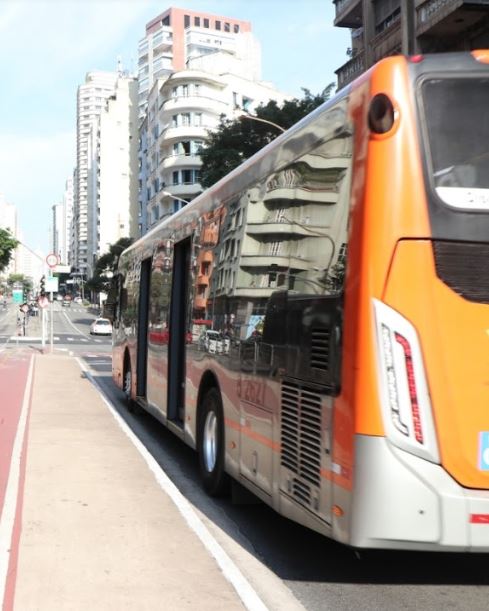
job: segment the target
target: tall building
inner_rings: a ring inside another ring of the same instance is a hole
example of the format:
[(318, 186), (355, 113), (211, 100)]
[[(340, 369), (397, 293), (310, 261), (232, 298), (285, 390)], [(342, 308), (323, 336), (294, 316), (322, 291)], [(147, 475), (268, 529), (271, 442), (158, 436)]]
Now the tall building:
[(147, 24), (144, 38), (140, 40), (138, 48), (139, 116), (142, 121), (146, 110), (148, 97), (156, 78), (166, 78), (176, 71), (181, 71), (188, 67), (189, 60), (199, 58), (220, 51), (237, 58), (246, 58), (246, 71), (241, 75), (250, 80), (258, 80), (260, 76), (260, 54), (259, 47), (251, 32), (251, 26), (249, 22), (223, 16), (219, 16), (178, 8), (170, 8)]
[(73, 212), (74, 238), (73, 266), (82, 273), (86, 273), (90, 264), (88, 260), (89, 223), (89, 214), (87, 197), (89, 165), (89, 160), (93, 158), (93, 153), (90, 149), (90, 134), (96, 127), (97, 121), (108, 98), (114, 94), (116, 81), (118, 77), (117, 73), (95, 71), (87, 73), (84, 84), (79, 86), (77, 94), (77, 161), (76, 182), (74, 188), (74, 208)]
[(72, 257), (72, 247), (71, 240), (73, 221), (73, 206), (74, 202), (73, 182), (73, 178), (71, 177), (66, 180), (63, 196), (63, 207), (65, 231), (64, 240), (64, 249), (62, 253), (62, 263), (66, 265), (71, 265)]
[(133, 77), (121, 74), (115, 84), (114, 94), (109, 98), (98, 119), (92, 127), (89, 148), (94, 156), (89, 161), (88, 184), (88, 206), (89, 216), (88, 255), (89, 267), (93, 268), (97, 258), (109, 250), (109, 246), (124, 237), (135, 237), (139, 236), (138, 223), (138, 127), (137, 80)]
[(63, 202), (52, 205), (52, 218), (51, 237), (50, 252), (58, 255), (60, 262), (65, 263), (66, 259), (66, 219)]
[(352, 42), (348, 52), (350, 59), (336, 71), (338, 79), (338, 88), (342, 88), (383, 57), (399, 53), (410, 54), (469, 50), (489, 47), (489, 0), (333, 0), (335, 7), (335, 26), (351, 29)]
[(208, 137), (208, 131), (217, 128), (222, 116), (233, 118), (237, 110), (253, 113), (256, 107), (273, 99), (282, 104), (288, 97), (266, 83), (250, 81), (232, 72), (219, 73), (220, 63), (213, 65), (218, 56), (212, 55), (212, 65), (207, 65), (208, 71), (189, 69), (176, 72), (166, 80), (158, 79), (153, 87), (148, 100), (147, 129), (145, 141), (147, 148), (145, 175), (146, 183), (143, 187), (147, 208), (146, 223), (149, 228), (163, 218), (176, 212), (189, 200), (201, 193), (200, 176), (201, 159), (199, 153)]
[(199, 154), (211, 130), (217, 128), (222, 117), (235, 118), (237, 112), (252, 113), (258, 105), (274, 100), (280, 104), (289, 98), (269, 84), (261, 81), (261, 55), (260, 48), (251, 31), (251, 23), (242, 20), (181, 9), (170, 8), (147, 24), (146, 35), (139, 43), (139, 115), (141, 123), (139, 137), (140, 149), (139, 170), (140, 190), (139, 197), (141, 230), (145, 231), (164, 217), (172, 214), (201, 192), (200, 177), (201, 160)]

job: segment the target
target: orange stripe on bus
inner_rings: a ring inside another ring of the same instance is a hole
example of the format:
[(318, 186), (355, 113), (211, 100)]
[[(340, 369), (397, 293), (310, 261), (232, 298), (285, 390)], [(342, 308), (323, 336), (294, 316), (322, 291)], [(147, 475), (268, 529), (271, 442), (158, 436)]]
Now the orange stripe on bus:
[(281, 447), (281, 443), (276, 443), (269, 438), (263, 435), (252, 430), (250, 427), (241, 425), (237, 422), (227, 418), (225, 420), (225, 424), (234, 430), (238, 431), (248, 437), (257, 441), (263, 445), (270, 448), (275, 451), (280, 452)]

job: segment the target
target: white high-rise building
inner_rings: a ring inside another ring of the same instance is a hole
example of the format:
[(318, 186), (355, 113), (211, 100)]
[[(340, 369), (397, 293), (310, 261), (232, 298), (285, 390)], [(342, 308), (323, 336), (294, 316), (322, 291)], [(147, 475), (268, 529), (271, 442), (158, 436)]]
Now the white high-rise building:
[(137, 80), (133, 77), (122, 75), (116, 81), (114, 94), (107, 102), (91, 132), (89, 149), (93, 157), (89, 160), (88, 189), (89, 232), (88, 239), (88, 260), (94, 263), (99, 256), (107, 252), (110, 246), (122, 237), (138, 237), (138, 142)]
[(73, 192), (73, 178), (71, 177), (66, 180), (63, 196), (63, 206), (65, 230), (64, 241), (64, 249), (62, 253), (62, 263), (66, 265), (71, 265), (72, 259), (72, 247), (71, 240), (73, 220), (74, 190)]
[(65, 265), (67, 260), (67, 247), (66, 238), (67, 234), (66, 225), (66, 215), (64, 202), (52, 205), (52, 223), (50, 252), (57, 255), (61, 264)]
[(75, 249), (73, 253), (73, 265), (82, 273), (87, 273), (92, 264), (88, 259), (89, 225), (89, 214), (87, 197), (89, 164), (89, 159), (94, 158), (90, 148), (90, 134), (96, 125), (99, 117), (106, 104), (107, 99), (114, 94), (116, 81), (118, 77), (118, 73), (94, 71), (87, 73), (84, 84), (79, 86), (77, 94), (77, 157), (76, 180), (74, 187), (74, 208), (73, 212), (74, 234), (73, 242)]
[(147, 127), (146, 141), (147, 145), (145, 185), (147, 204), (146, 224), (148, 229), (161, 219), (174, 213), (201, 192), (200, 177), (201, 160), (199, 154), (207, 139), (209, 130), (217, 128), (223, 115), (234, 119), (237, 110), (253, 113), (258, 105), (274, 100), (280, 105), (289, 97), (266, 83), (251, 81), (229, 72), (218, 73), (220, 68), (227, 65), (226, 57), (221, 64), (217, 54), (209, 57), (209, 61), (199, 64), (208, 71), (188, 69), (175, 73), (166, 80), (158, 79), (153, 87), (148, 100), (147, 121), (140, 128)]
[(189, 67), (189, 61), (218, 52), (224, 52), (230, 57), (243, 60), (241, 76), (249, 80), (259, 80), (261, 71), (259, 46), (251, 32), (251, 22), (179, 8), (170, 8), (147, 24), (144, 38), (140, 40), (138, 48), (139, 116), (142, 121), (146, 110), (148, 97), (156, 78), (168, 78), (173, 72), (183, 70)]

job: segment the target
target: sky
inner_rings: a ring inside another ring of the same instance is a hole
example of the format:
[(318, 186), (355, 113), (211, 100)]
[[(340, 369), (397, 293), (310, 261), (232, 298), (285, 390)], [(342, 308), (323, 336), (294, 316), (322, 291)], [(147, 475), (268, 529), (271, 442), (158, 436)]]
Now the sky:
[(8, 202), (16, 205), (23, 242), (32, 249), (48, 252), (52, 205), (62, 200), (66, 179), (72, 175), (76, 154), (76, 90), (90, 70), (116, 71), (119, 56), (124, 68), (134, 71), (137, 66), (137, 44), (145, 36), (145, 24), (171, 6), (212, 13), (250, 21), (262, 52), (262, 80), (270, 81), (282, 92), (302, 98), (302, 88), (307, 88), (314, 94), (319, 93), (331, 82), (336, 82), (334, 71), (348, 60), (346, 50), (350, 43), (348, 30), (333, 27), (334, 7), (332, 0), (104, 0), (0, 0), (0, 76), (1, 80), (0, 109), (0, 192)]

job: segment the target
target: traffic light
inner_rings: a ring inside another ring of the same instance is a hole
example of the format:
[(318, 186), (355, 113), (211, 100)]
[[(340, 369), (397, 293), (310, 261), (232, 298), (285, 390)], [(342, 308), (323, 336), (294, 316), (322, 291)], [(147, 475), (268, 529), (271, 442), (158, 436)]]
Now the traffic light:
[(43, 296), (45, 295), (45, 276), (43, 275), (40, 280), (40, 295)]

